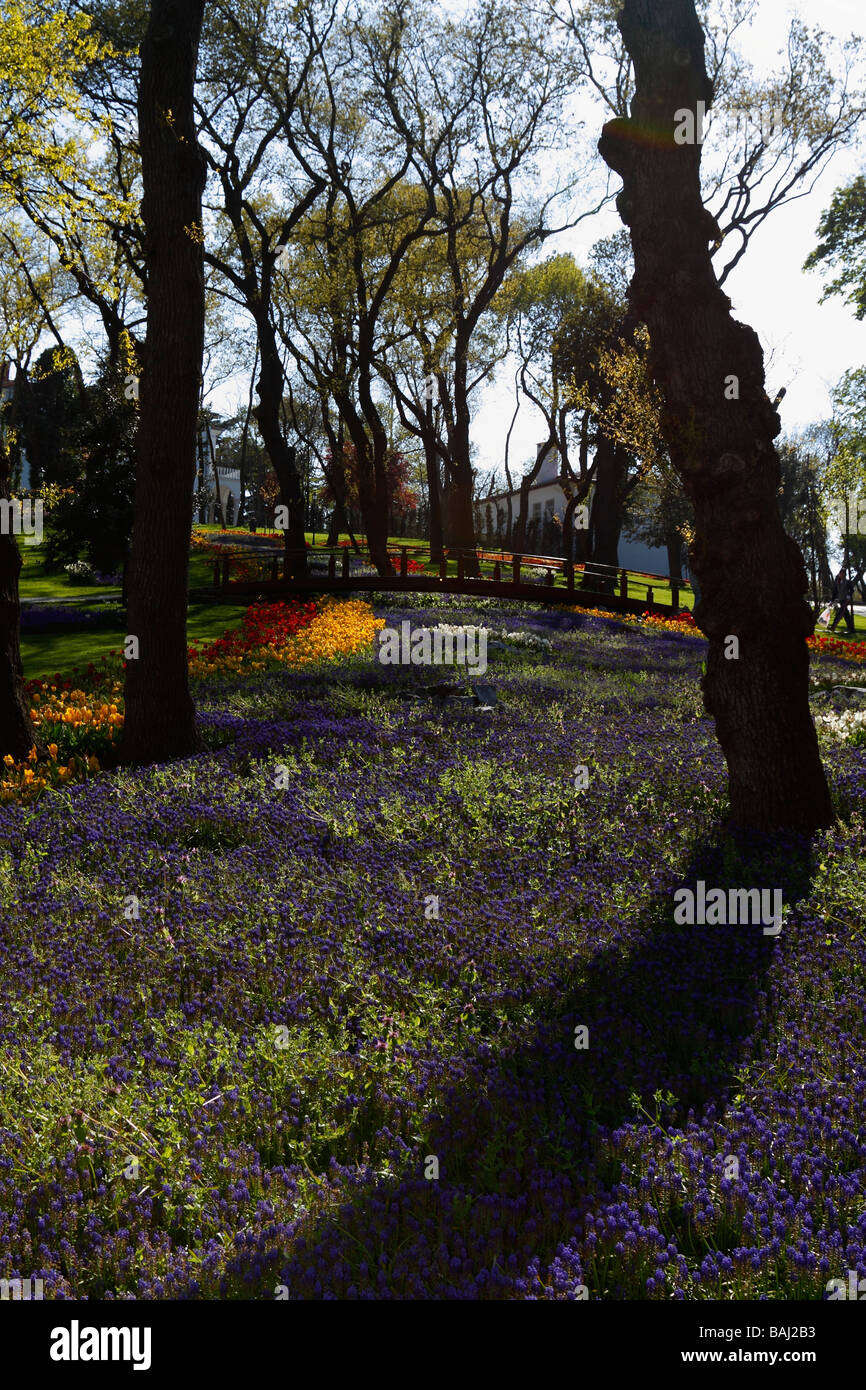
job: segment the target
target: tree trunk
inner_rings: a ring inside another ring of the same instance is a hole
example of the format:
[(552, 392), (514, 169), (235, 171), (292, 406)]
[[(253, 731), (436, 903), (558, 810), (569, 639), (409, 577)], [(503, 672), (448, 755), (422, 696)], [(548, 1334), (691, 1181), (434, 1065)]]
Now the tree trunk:
[(304, 500), (294, 449), (287, 444), (281, 424), (281, 408), (285, 379), (273, 328), (263, 313), (256, 321), (261, 364), (259, 379), (256, 388), (260, 399), (255, 414), (260, 434), (280, 487), (280, 502), (288, 508), (288, 526), (285, 532), (285, 553), (287, 574), (294, 578), (307, 575), (307, 564), (304, 525)]
[(195, 485), (199, 494), (198, 515), (199, 524), (205, 524), (209, 521), (208, 511), (204, 454), (204, 447), (200, 432), (198, 431), (196, 445), (197, 473)]
[(590, 564), (601, 567), (597, 575), (593, 572), (587, 575), (586, 587), (596, 592), (613, 593), (616, 582), (615, 571), (618, 565), (618, 551), (623, 522), (622, 489), (627, 476), (630, 460), (628, 455), (605, 435), (601, 434), (598, 441), (595, 465), (595, 486), (590, 515), (589, 546)]
[(449, 480), (447, 513), (448, 541), (451, 546), (464, 552), (464, 572), (467, 577), (480, 577), (480, 571), (476, 555), (476, 539), (473, 497), (474, 476), (471, 461), (470, 433), (471, 417), (467, 388), (467, 367), (465, 354), (458, 349), (455, 356), (454, 389), (454, 426), (451, 476)]
[(336, 547), (338, 543), (340, 534), (344, 531), (348, 533), (348, 522), (344, 502), (335, 496), (334, 507), (331, 518), (326, 543), (326, 547)]
[(666, 536), (666, 546), (668, 562), (668, 575), (670, 579), (682, 581), (682, 541), (678, 531), (674, 530)]
[(388, 492), (386, 467), (387, 437), (378, 420), (378, 413), (368, 388), (360, 393), (366, 420), (374, 420), (374, 436), (372, 440), (361, 417), (344, 396), (339, 402), (341, 415), (356, 452), (358, 497), (361, 520), (366, 532), (366, 540), (372, 562), (381, 577), (393, 575), (394, 571), (388, 553)]
[(435, 438), (426, 433), (423, 437), (428, 498), (429, 533), (430, 557), (432, 562), (438, 564), (442, 558), (443, 550), (442, 498), (441, 491), (439, 460), (435, 445)]
[(253, 397), (258, 367), (258, 340), (256, 346), (253, 370), (250, 382), (250, 388), (241, 441), (239, 463), (239, 500), (236, 524), (240, 526), (245, 520), (246, 489), (247, 481), (247, 458), (250, 421), (253, 409)]
[(720, 232), (701, 202), (700, 143), (678, 143), (675, 131), (683, 132), (682, 112), (712, 101), (713, 90), (706, 71), (703, 34), (693, 0), (626, 0), (617, 20), (636, 72), (631, 117), (606, 124), (598, 147), (608, 165), (624, 179), (617, 206), (631, 234), (636, 270), (630, 291), (631, 309), (650, 331), (652, 372), (663, 394), (662, 425), (673, 463), (695, 508), (695, 537), (690, 558), (702, 592), (694, 617), (710, 642), (702, 690), (727, 762), (732, 821), (760, 829), (787, 827), (810, 831), (832, 824), (833, 810), (809, 706), (807, 638), (815, 622), (805, 598), (808, 583), (801, 552), (784, 531), (778, 505), (780, 466), (773, 443), (782, 425), (766, 393), (762, 348), (754, 330), (733, 320), (730, 302), (717, 283), (708, 247)]
[[(39, 744), (24, 695), (20, 643), (19, 577), (22, 564), (21, 556), (13, 533), (9, 511), (7, 525), (0, 530), (0, 756), (10, 755), (17, 760), (26, 758), (31, 748)], [(0, 436), (0, 498), (8, 501), (10, 493), (10, 460), (3, 441)]]
[(125, 722), (118, 758), (125, 763), (145, 763), (185, 754), (197, 749), (194, 707), (189, 688), (186, 627), (190, 524), (196, 464), (196, 437), (204, 331), (204, 290), (201, 213), (206, 164), (196, 141), (193, 96), (204, 0), (151, 0), (149, 24), (142, 44), (138, 110), (143, 189), (142, 212), (148, 280), (147, 328), (136, 454), (135, 514), (129, 568), (128, 632), (138, 641), (138, 658), (126, 661)]

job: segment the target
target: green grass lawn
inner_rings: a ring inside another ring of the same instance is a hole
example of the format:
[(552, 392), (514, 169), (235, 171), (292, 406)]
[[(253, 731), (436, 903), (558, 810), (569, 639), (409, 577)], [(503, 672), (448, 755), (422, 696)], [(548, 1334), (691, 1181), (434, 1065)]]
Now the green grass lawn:
[[(102, 656), (121, 649), (124, 634), (119, 629), (99, 631), (65, 632), (22, 635), (21, 646), (25, 679), (57, 675), (72, 676), (78, 670), (83, 672), (90, 662), (98, 663)], [(195, 641), (214, 640), (222, 635), (226, 629), (237, 626), (245, 610), (245, 605), (190, 604), (188, 615), (188, 633), (190, 645)]]
[(80, 597), (85, 598), (112, 592), (112, 586), (83, 585), (70, 583), (67, 576), (61, 571), (48, 572), (45, 568), (44, 559), (44, 551), (39, 547), (22, 544), (18, 546), (23, 560), (19, 584), (19, 591), (22, 598)]

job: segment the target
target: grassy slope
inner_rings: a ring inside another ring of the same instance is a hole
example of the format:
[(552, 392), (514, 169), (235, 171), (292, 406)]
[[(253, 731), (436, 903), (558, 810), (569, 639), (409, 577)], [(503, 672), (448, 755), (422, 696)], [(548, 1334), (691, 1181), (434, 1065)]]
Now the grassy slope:
[[(102, 656), (121, 647), (123, 634), (117, 630), (25, 635), (22, 638), (22, 655), (26, 679), (55, 674), (73, 675), (77, 668), (85, 670), (89, 662), (98, 662)], [(206, 639), (213, 640), (222, 635), (225, 630), (238, 624), (244, 611), (244, 606), (234, 605), (190, 604), (188, 618), (188, 633), (190, 641)]]

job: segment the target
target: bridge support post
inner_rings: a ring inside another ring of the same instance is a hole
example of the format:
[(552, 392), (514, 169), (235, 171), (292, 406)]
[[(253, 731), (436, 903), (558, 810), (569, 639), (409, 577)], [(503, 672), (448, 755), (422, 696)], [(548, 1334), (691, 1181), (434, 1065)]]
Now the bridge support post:
[(464, 579), (464, 556), (462, 550), (458, 552), (457, 563), (457, 574), (458, 582), (462, 583)]
[(522, 556), (518, 555), (514, 555), (512, 558), (512, 583), (519, 586), (520, 580), (520, 572)]
[(676, 614), (679, 610), (679, 585), (672, 580), (671, 583), (671, 602), (673, 614)]
[(499, 583), (501, 582), (501, 566), (499, 561), (496, 561), (494, 565), (494, 571), (493, 576), (494, 582)]
[(574, 564), (572, 560), (568, 560), (565, 566), (566, 588), (569, 593), (573, 593), (574, 589)]
[(620, 597), (626, 601), (628, 598), (628, 575), (626, 570), (622, 569), (620, 576)]
[(648, 585), (647, 592), (646, 601), (648, 605), (653, 605), (655, 601), (654, 598), (654, 591), (652, 587)]
[(447, 578), (447, 555), (445, 550), (443, 550), (440, 560), (439, 577), (441, 582)]
[(278, 581), (279, 573), (279, 563), (276, 559), (272, 561), (271, 568), (271, 580), (274, 584)]
[(228, 556), (224, 556), (222, 563), (222, 589), (224, 593), (228, 589), (229, 577), (229, 560)]
[(408, 548), (404, 546), (401, 547), (400, 562), (400, 577), (404, 579), (408, 576)]
[(346, 580), (349, 576), (349, 551), (348, 547), (344, 547), (342, 554), (342, 577)]
[(328, 579), (335, 579), (336, 569), (336, 559), (334, 551), (332, 550), (329, 556), (328, 565)]

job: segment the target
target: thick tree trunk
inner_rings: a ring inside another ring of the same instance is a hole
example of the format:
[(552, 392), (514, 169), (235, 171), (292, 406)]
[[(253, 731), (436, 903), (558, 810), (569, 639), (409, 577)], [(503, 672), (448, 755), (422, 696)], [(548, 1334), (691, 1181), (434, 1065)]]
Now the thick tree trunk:
[(142, 210), (148, 278), (148, 316), (136, 457), (135, 514), (129, 568), (128, 632), (138, 643), (138, 657), (127, 661), (124, 730), (119, 751), (121, 762), (142, 764), (188, 753), (197, 748), (194, 707), (189, 688), (186, 627), (189, 541), (196, 462), (196, 436), (204, 330), (204, 290), (201, 211), (206, 164), (196, 141), (193, 96), (204, 0), (151, 0), (150, 20), (142, 45), (138, 109), (143, 188)]
[(358, 496), (361, 517), (372, 562), (381, 576), (389, 576), (395, 573), (388, 554), (388, 489), (385, 457), (388, 445), (387, 437), (378, 418), (378, 414), (368, 386), (359, 390), (362, 407), (366, 419), (373, 422), (374, 437), (372, 441), (362, 418), (343, 397), (339, 403), (341, 414), (356, 452)]
[(595, 487), (590, 515), (589, 545), (590, 563), (599, 567), (598, 572), (587, 575), (586, 587), (597, 592), (614, 593), (616, 581), (615, 571), (618, 565), (618, 551), (623, 522), (622, 490), (627, 476), (630, 460), (627, 454), (602, 433), (598, 442), (595, 465)]
[(378, 479), (369, 479), (366, 488), (359, 487), (359, 496), (362, 518), (366, 533), (367, 544), (372, 562), (381, 576), (391, 575), (395, 572), (388, 553), (388, 521), (387, 498), (381, 498), (381, 490), (377, 485)]
[[(17, 760), (25, 759), (33, 745), (39, 746), (24, 694), (20, 644), (19, 574), (23, 563), (13, 532), (11, 512), (7, 512), (7, 522), (0, 530), (0, 756), (10, 755)], [(8, 501), (10, 493), (10, 460), (1, 437), (0, 439), (0, 498)]]
[(762, 350), (754, 330), (733, 320), (730, 301), (716, 282), (709, 249), (720, 232), (701, 202), (700, 143), (676, 143), (675, 130), (685, 130), (681, 113), (712, 101), (713, 90), (706, 71), (703, 34), (693, 0), (625, 0), (618, 22), (635, 67), (635, 95), (629, 119), (614, 120), (604, 128), (599, 148), (608, 165), (624, 178), (617, 208), (630, 229), (636, 269), (630, 292), (631, 309), (650, 331), (652, 371), (664, 397), (662, 424), (673, 463), (695, 508), (695, 538), (690, 557), (702, 594), (694, 616), (710, 642), (703, 690), (728, 766), (732, 820), (741, 825), (767, 829), (789, 827), (810, 831), (832, 824), (833, 810), (809, 706), (807, 638), (815, 623), (805, 599), (808, 583), (800, 549), (784, 532), (776, 496), (781, 472), (773, 442), (781, 423), (766, 393)]

